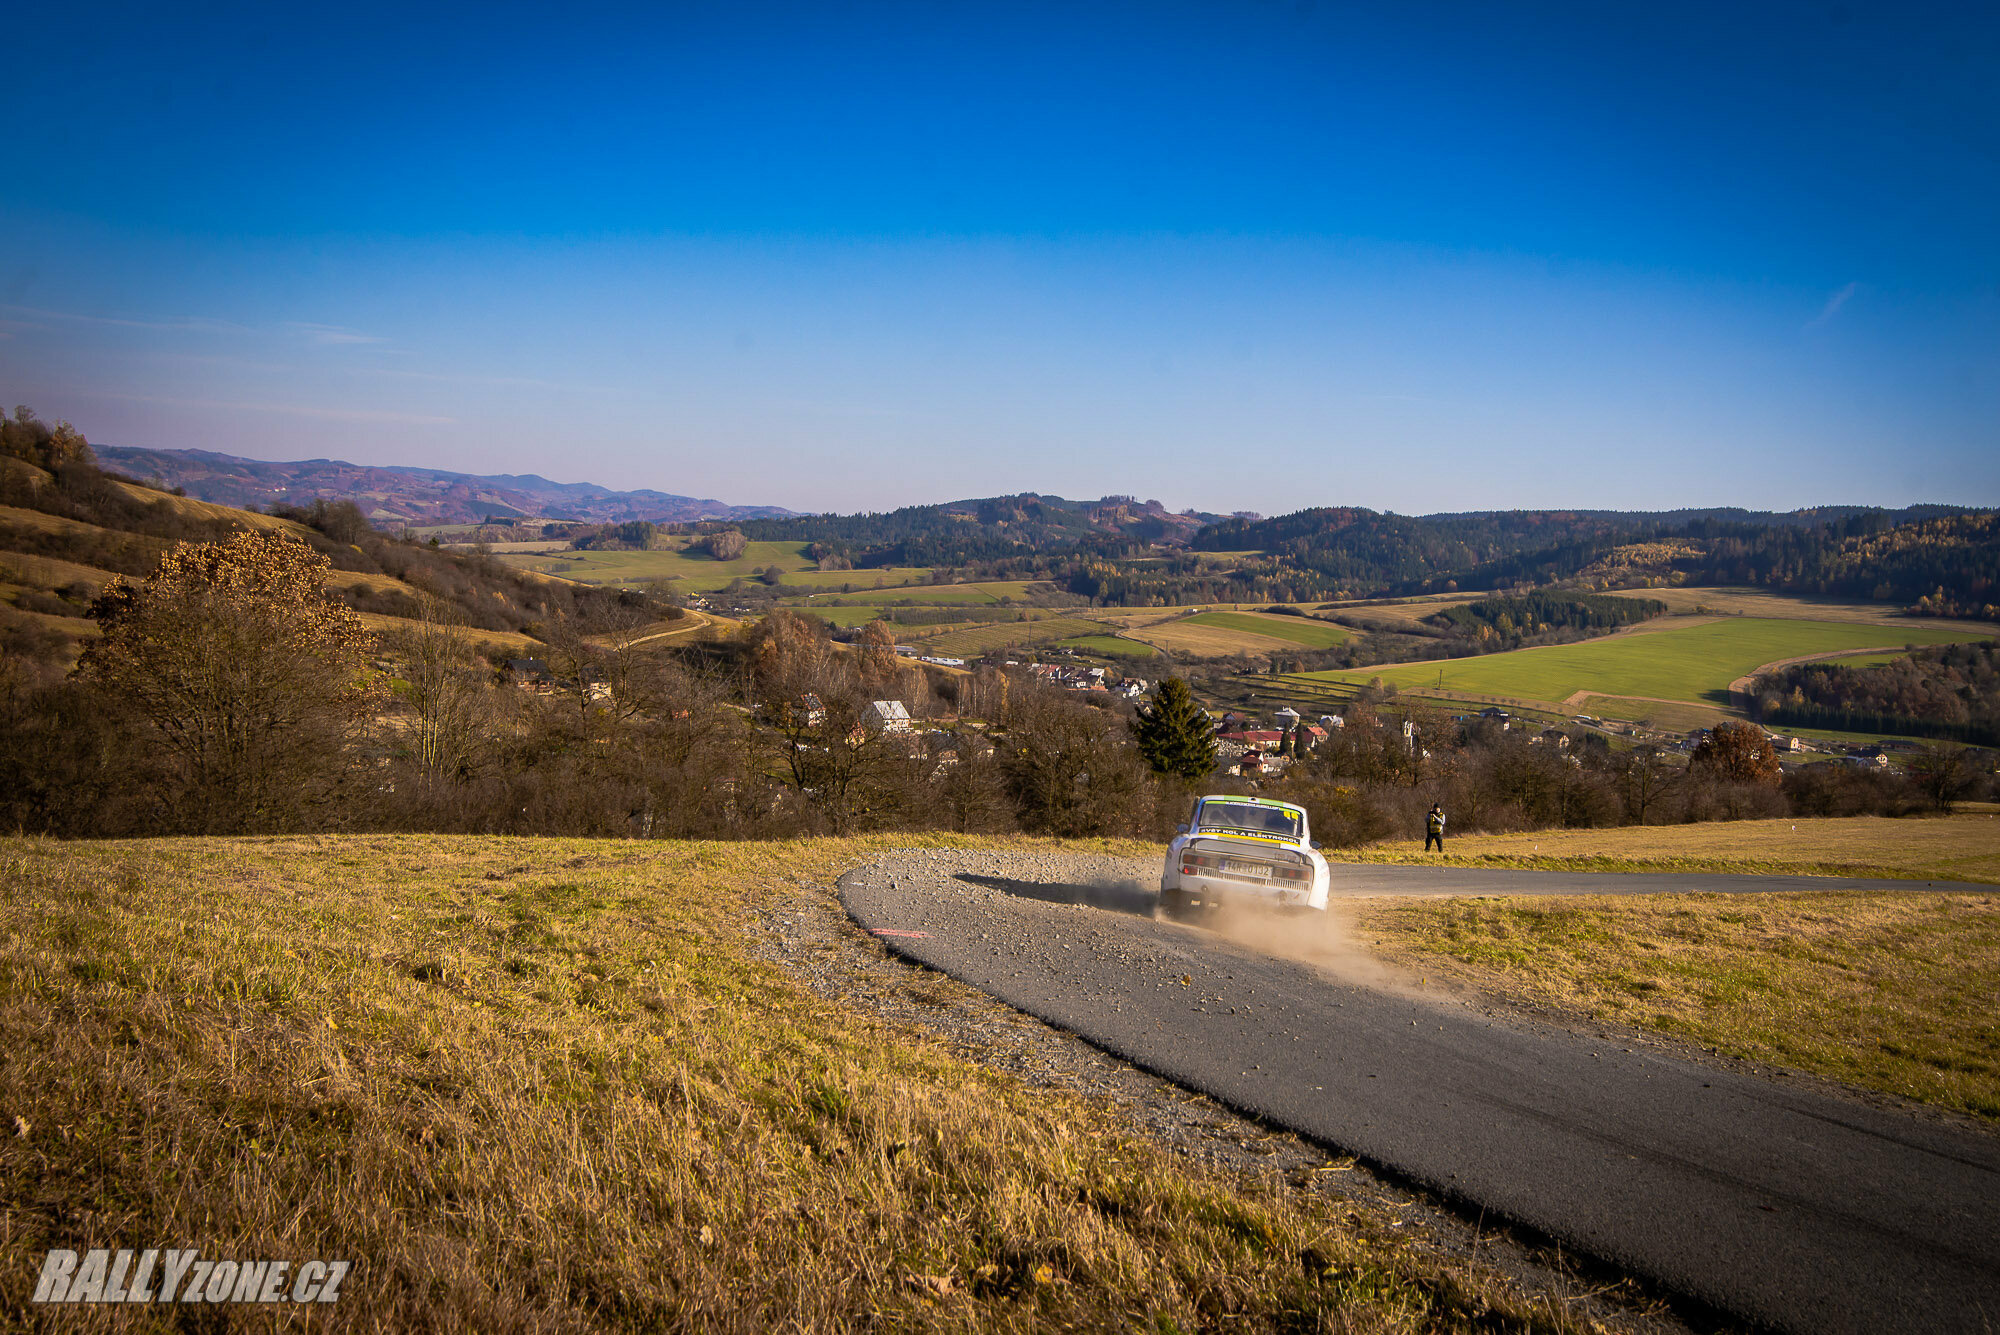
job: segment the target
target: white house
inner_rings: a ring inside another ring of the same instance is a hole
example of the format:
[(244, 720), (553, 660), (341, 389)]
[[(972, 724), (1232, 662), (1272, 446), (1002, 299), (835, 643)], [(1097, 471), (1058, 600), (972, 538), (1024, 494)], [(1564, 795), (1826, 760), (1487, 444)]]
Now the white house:
[(912, 730), (911, 719), (904, 704), (896, 700), (877, 700), (869, 705), (866, 720), (870, 726), (884, 732), (907, 733)]

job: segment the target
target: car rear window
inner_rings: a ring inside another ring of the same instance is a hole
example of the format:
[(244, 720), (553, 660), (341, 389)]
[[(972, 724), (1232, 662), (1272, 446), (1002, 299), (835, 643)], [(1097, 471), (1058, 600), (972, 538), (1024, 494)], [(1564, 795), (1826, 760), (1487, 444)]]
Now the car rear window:
[(1296, 813), (1280, 808), (1244, 803), (1222, 802), (1204, 802), (1201, 807), (1196, 828), (1203, 830), (1224, 830), (1295, 839), (1299, 836), (1300, 818)]

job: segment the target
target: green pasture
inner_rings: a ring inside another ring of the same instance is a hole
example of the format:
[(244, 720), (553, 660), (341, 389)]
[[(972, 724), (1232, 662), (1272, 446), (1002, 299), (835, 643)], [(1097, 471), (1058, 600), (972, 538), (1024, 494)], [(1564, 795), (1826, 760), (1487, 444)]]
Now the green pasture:
[(1845, 655), (1814, 660), (1811, 666), (1869, 667), (1882, 665), (1899, 661), (1908, 657), (1907, 651)]
[(1148, 658), (1156, 656), (1156, 651), (1152, 646), (1115, 636), (1098, 634), (1067, 637), (1056, 642), (1057, 647), (1070, 648), (1101, 655), (1126, 658)]
[(998, 604), (1002, 599), (1024, 600), (1031, 584), (1025, 581), (1009, 581), (940, 585), (919, 584), (906, 587), (883, 588), (879, 597), (875, 597), (874, 577), (882, 573), (930, 575), (928, 570), (899, 569), (893, 572), (866, 570), (829, 574), (812, 581), (787, 579), (788, 583), (812, 583), (837, 589), (844, 582), (854, 583), (852, 594), (831, 593), (815, 596), (811, 601), (816, 608), (823, 603), (861, 598), (869, 605), (879, 607), (897, 604), (956, 605)]
[(909, 585), (919, 585), (932, 574), (930, 568), (899, 568), (841, 571), (821, 571), (810, 569), (786, 573), (784, 584), (823, 590), (836, 594), (848, 590), (864, 596), (878, 590), (892, 592), (899, 600), (920, 591), (904, 588)]
[(1440, 687), (1447, 692), (1559, 703), (1575, 692), (1726, 705), (1731, 682), (1777, 660), (1898, 643), (1928, 645), (1982, 639), (1985, 632), (1931, 625), (1883, 626), (1854, 623), (1731, 617), (1687, 626), (1620, 634), (1572, 644), (1524, 649), (1475, 658), (1306, 674), (1300, 678), (1362, 684), (1376, 677), (1401, 688)]
[(1052, 643), (1062, 639), (1086, 636), (1108, 636), (1104, 623), (1077, 617), (1056, 617), (1027, 622), (1001, 622), (925, 639), (925, 648), (934, 654), (969, 658), (997, 649), (1011, 646)]
[(1322, 622), (1299, 617), (1258, 613), (1212, 611), (1189, 617), (1182, 624), (1204, 625), (1250, 633), (1283, 640), (1318, 650), (1346, 642), (1351, 636), (1345, 629)]

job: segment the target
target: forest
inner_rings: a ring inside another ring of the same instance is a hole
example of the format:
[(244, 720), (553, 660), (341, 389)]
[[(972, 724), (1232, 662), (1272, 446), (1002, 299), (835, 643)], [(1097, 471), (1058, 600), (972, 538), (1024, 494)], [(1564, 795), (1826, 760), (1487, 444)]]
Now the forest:
[(1848, 666), (1836, 663), (1803, 664), (1781, 669), (1757, 679), (1755, 717), (1778, 726), (1912, 734), (1991, 746), (2000, 745), (2000, 643), (1990, 641), (1925, 649), (1882, 665)]

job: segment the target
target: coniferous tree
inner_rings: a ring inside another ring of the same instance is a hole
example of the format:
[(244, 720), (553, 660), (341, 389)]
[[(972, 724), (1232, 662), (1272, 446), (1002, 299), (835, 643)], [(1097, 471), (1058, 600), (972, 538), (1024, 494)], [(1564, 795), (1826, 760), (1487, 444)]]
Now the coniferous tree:
[(1160, 683), (1134, 726), (1138, 748), (1155, 773), (1172, 774), (1191, 782), (1210, 774), (1216, 762), (1216, 750), (1211, 723), (1182, 678), (1168, 677)]

